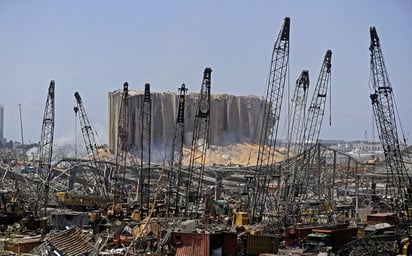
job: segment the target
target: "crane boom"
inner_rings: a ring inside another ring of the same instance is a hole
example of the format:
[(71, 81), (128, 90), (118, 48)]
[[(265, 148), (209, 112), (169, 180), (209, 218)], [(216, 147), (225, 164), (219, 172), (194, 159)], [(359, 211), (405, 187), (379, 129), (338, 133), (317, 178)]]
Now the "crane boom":
[(369, 48), (371, 57), (370, 61), (371, 75), (371, 80), (374, 92), (370, 96), (379, 137), (381, 143), (385, 154), (385, 161), (389, 177), (393, 186), (392, 193), (393, 198), (398, 198), (402, 202), (407, 202), (402, 208), (410, 206), (410, 182), (407, 171), (401, 152), (396, 123), (393, 90), (387, 72), (383, 57), (379, 38), (375, 27), (371, 27), (370, 30), (371, 43)]
[[(79, 92), (75, 92), (74, 94), (77, 104), (77, 111), (80, 113), (79, 118), (83, 138), (86, 148), (87, 153), (92, 157), (92, 162), (93, 166), (96, 170), (97, 173), (95, 178), (97, 183), (102, 185), (102, 190), (101, 192), (105, 195), (110, 188), (108, 180), (106, 175), (100, 173), (101, 169), (98, 163), (100, 159), (98, 152), (99, 147), (96, 141), (95, 132), (91, 123)], [(102, 178), (103, 175), (103, 180)]]
[(48, 91), (44, 114), (42, 124), (41, 137), (40, 141), (39, 154), (39, 172), (41, 176), (44, 183), (43, 194), (44, 206), (45, 212), (48, 202), (48, 196), (51, 177), (52, 165), (51, 167), (53, 144), (54, 133), (55, 119), (55, 81), (51, 79)]
[(139, 180), (140, 186), (139, 190), (140, 196), (140, 207), (149, 208), (150, 194), (150, 178), (151, 152), (151, 106), (150, 85), (149, 83), (145, 83), (144, 98), (142, 103), (141, 114), (141, 149), (140, 182)]
[[(296, 156), (299, 149), (299, 145), (304, 142), (302, 142), (303, 135), (305, 122), (307, 98), (309, 89), (309, 70), (303, 70), (300, 75), (296, 81), (295, 89), (291, 101), (290, 114), (287, 139), (287, 156), (288, 166), (293, 166), (291, 154), (293, 151), (293, 155)], [(286, 201), (289, 191), (289, 184), (290, 174), (286, 175), (281, 175), (284, 179), (285, 186), (280, 191), (279, 197), (282, 201)], [(279, 204), (278, 207), (282, 207)]]
[(192, 203), (192, 211), (198, 209), (202, 194), (204, 167), (206, 159), (206, 151), (208, 146), (209, 140), (210, 109), (211, 74), (212, 69), (207, 67), (204, 71), (200, 94), (196, 108), (192, 143), (190, 152), (189, 169), (189, 175), (186, 187), (186, 198), (185, 207), (188, 207), (188, 203)]
[(116, 180), (116, 189), (120, 189), (120, 176), (123, 174), (122, 182), (124, 182), (127, 163), (127, 154), (129, 150), (129, 115), (128, 92), (128, 83), (124, 81), (123, 87), (122, 100), (120, 106), (119, 115), (117, 136), (116, 153), (116, 166), (115, 175), (114, 179)]
[[(393, 92), (386, 69), (378, 36), (375, 27), (370, 27), (370, 33), (371, 43), (369, 48), (370, 52), (370, 81), (373, 91), (370, 95), (374, 117), (379, 136), (384, 152), (384, 159), (386, 166), (388, 182), (387, 186), (391, 195), (389, 204), (396, 213), (395, 231), (398, 251), (391, 251), (386, 254), (397, 254), (411, 255), (410, 247), (411, 243), (411, 236), (410, 225), (411, 221), (410, 212), (410, 195), (411, 191), (409, 178), (407, 174), (407, 169), (403, 161), (399, 144), (396, 124), (394, 99)], [(371, 254), (375, 253), (381, 242), (374, 237), (368, 238), (366, 237), (360, 238), (345, 249), (345, 255), (364, 255), (366, 251)], [(407, 251), (403, 250), (402, 244), (408, 245)], [(364, 253), (358, 252), (361, 246)]]
[[(332, 51), (327, 49), (323, 62), (310, 105), (308, 111), (307, 120), (305, 124), (304, 143), (303, 145), (306, 147), (310, 144), (316, 143), (319, 137), (320, 132), (322, 124), (326, 102), (327, 92), (331, 82), (331, 63)], [(306, 150), (306, 148), (303, 149)]]
[(79, 93), (80, 92), (75, 92), (74, 94), (77, 104), (78, 110), (80, 113), (80, 119), (81, 129), (86, 148), (87, 153), (92, 155), (93, 160), (97, 160), (98, 156), (97, 155), (97, 151), (98, 147), (95, 138), (95, 134), (92, 127), (90, 122), (86, 111), (83, 105), (82, 99)]
[(181, 175), (183, 155), (184, 135), (184, 120), (185, 100), (185, 96), (188, 88), (183, 83), (179, 89), (179, 95), (178, 106), (175, 125), (174, 130), (174, 135), (172, 143), (172, 150), (170, 168), (170, 172), (168, 173), (169, 189), (168, 207), (167, 208), (170, 214), (174, 211), (175, 215), (179, 212), (180, 194), (185, 192), (181, 190), (182, 184), (182, 179)]
[(308, 167), (312, 158), (311, 152), (310, 148), (315, 144), (316, 144), (320, 134), (326, 101), (328, 87), (330, 87), (331, 77), (331, 63), (332, 51), (328, 49), (324, 57), (320, 72), (313, 94), (308, 110), (301, 147), (297, 151), (300, 158), (297, 162), (294, 172), (293, 183), (293, 192), (289, 195), (294, 197), (300, 193), (307, 197), (308, 194), (304, 191), (309, 181), (310, 171)]
[(288, 70), (289, 58), (289, 45), (290, 17), (285, 17), (282, 27), (273, 47), (270, 69), (266, 91), (265, 102), (261, 116), (261, 120), (260, 140), (257, 161), (254, 178), (254, 189), (249, 204), (249, 217), (253, 222), (253, 219), (262, 217), (265, 204), (267, 189), (267, 171), (271, 168), (274, 161), (276, 139), (281, 109), (284, 88)]
[(302, 142), (303, 131), (305, 119), (306, 111), (306, 106), (307, 98), (309, 87), (309, 70), (303, 70), (297, 80), (293, 96), (291, 102), (291, 107), (290, 114), (291, 112), (290, 124), (287, 138), (288, 146), (288, 153), (291, 147), (293, 147), (296, 153), (297, 144)]

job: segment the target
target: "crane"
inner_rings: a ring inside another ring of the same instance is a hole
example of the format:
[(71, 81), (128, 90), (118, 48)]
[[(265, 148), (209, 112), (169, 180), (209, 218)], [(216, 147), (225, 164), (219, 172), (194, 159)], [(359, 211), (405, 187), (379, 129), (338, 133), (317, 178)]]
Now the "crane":
[[(309, 70), (303, 70), (296, 81), (295, 89), (291, 101), (289, 124), (289, 127), (287, 137), (287, 151), (288, 163), (292, 160), (290, 157), (290, 153), (293, 152), (295, 156), (300, 142), (301, 144), (302, 142), (303, 133), (305, 122), (307, 98), (309, 89)], [(281, 198), (285, 201), (289, 188), (287, 183), (289, 182), (289, 175), (282, 175), (285, 179), (284, 191), (280, 191), (282, 192)], [(288, 166), (289, 166), (294, 163), (289, 163)]]
[(80, 113), (79, 118), (83, 138), (86, 148), (87, 154), (92, 156), (92, 162), (93, 166), (98, 173), (96, 175), (96, 182), (102, 185), (102, 192), (105, 196), (110, 189), (110, 186), (108, 176), (106, 173), (101, 174), (101, 168), (103, 168), (105, 173), (105, 166), (99, 165), (100, 159), (98, 152), (99, 147), (96, 141), (95, 137), (96, 133), (93, 128), (89, 119), (81, 97), (78, 91), (74, 93), (77, 104), (77, 111)]
[(300, 194), (307, 198), (308, 194), (304, 188), (307, 188), (312, 174), (309, 168), (310, 162), (313, 156), (312, 153), (311, 148), (318, 140), (323, 119), (326, 102), (327, 92), (331, 82), (331, 62), (332, 52), (331, 50), (327, 50), (323, 60), (320, 72), (308, 110), (304, 131), (301, 147), (297, 151), (300, 158), (296, 163), (293, 178), (293, 182), (292, 193), (290, 193), (290, 200), (292, 200)]
[[(411, 217), (410, 213), (412, 188), (411, 183), (411, 177), (408, 176), (408, 171), (402, 156), (401, 152), (396, 123), (393, 90), (389, 79), (384, 61), (379, 38), (375, 27), (371, 27), (370, 30), (371, 43), (369, 48), (370, 52), (371, 83), (374, 91), (370, 96), (377, 129), (380, 141), (383, 147), (386, 167), (388, 175), (389, 186), (392, 200), (391, 204), (395, 213), (397, 213), (398, 219), (396, 227), (398, 244), (400, 244), (404, 232), (408, 232), (408, 241), (411, 245), (411, 235), (410, 231)], [(399, 248), (400, 253), (402, 248)]]
[(290, 124), (287, 137), (287, 141), (290, 146), (288, 149), (289, 151), (293, 144), (295, 145), (293, 148), (296, 148), (296, 143), (297, 144), (302, 142), (302, 138), (305, 118), (306, 114), (306, 107), (307, 97), (309, 89), (309, 70), (303, 70), (297, 80), (293, 96), (291, 102), (291, 107), (290, 114), (291, 112)]
[(398, 198), (402, 204), (397, 210), (401, 210), (402, 208), (409, 207), (411, 198), (410, 182), (407, 171), (401, 152), (397, 129), (395, 114), (393, 90), (389, 79), (384, 61), (379, 38), (375, 27), (371, 27), (370, 30), (371, 43), (369, 48), (371, 57), (370, 61), (371, 75), (371, 80), (374, 92), (370, 96), (376, 125), (378, 132), (379, 138), (383, 148), (385, 157), (385, 161), (389, 177), (393, 186), (392, 193), (393, 198)]
[(273, 48), (268, 81), (266, 90), (265, 103), (262, 107), (261, 118), (261, 122), (260, 138), (257, 161), (253, 181), (252, 179), (254, 189), (248, 201), (249, 207), (249, 218), (251, 222), (262, 217), (265, 205), (267, 190), (267, 180), (268, 172), (272, 167), (274, 160), (276, 139), (280, 115), (283, 95), (289, 64), (289, 43), (290, 17), (285, 17), (282, 27), (276, 40)]
[(208, 67), (204, 70), (201, 88), (195, 114), (192, 143), (190, 151), (189, 170), (189, 176), (186, 182), (186, 201), (184, 207), (188, 208), (188, 203), (192, 203), (192, 209), (189, 213), (198, 209), (202, 195), (203, 183), (203, 177), (206, 158), (206, 151), (208, 147), (209, 141), (210, 110), (210, 101), (211, 75), (212, 69)]
[(46, 209), (48, 202), (48, 198), (50, 183), (52, 176), (52, 166), (51, 166), (53, 146), (54, 131), (55, 121), (55, 81), (51, 79), (49, 86), (46, 102), (43, 118), (42, 125), (40, 144), (39, 151), (39, 174), (41, 175), (43, 182), (43, 196), (44, 214), (46, 217)]
[(127, 154), (129, 150), (129, 115), (128, 92), (128, 83), (124, 81), (123, 87), (122, 98), (119, 111), (118, 129), (117, 133), (116, 156), (116, 167), (115, 174), (114, 178), (116, 182), (116, 187), (114, 192), (118, 194), (119, 192), (121, 193), (124, 191), (119, 191), (122, 184), (120, 184), (120, 177), (123, 173), (123, 178), (122, 182), (124, 183), (127, 163)]
[(150, 83), (145, 83), (144, 97), (141, 109), (141, 150), (140, 175), (139, 181), (140, 207), (149, 209), (150, 195), (150, 183), (151, 147), (151, 106), (150, 87)]
[[(391, 205), (397, 217), (395, 228), (395, 233), (399, 251), (395, 253), (392, 248), (385, 255), (405, 254), (402, 251), (401, 241), (404, 235), (407, 234), (407, 242), (409, 245), (407, 255), (411, 255), (410, 249), (411, 243), (411, 233), (410, 229), (411, 219), (410, 213), (411, 199), (411, 182), (401, 151), (396, 122), (393, 89), (390, 82), (382, 52), (380, 40), (377, 33), (376, 28), (372, 26), (370, 29), (370, 44), (369, 48), (370, 54), (370, 84), (373, 91), (370, 95), (371, 104), (380, 142), (383, 148), (389, 188), (390, 197), (389, 205)], [(365, 236), (354, 241), (347, 246), (341, 249), (341, 255), (370, 255), (385, 254), (379, 246), (383, 242), (375, 236)]]
[(167, 209), (169, 212), (169, 214), (174, 210), (175, 215), (179, 213), (180, 194), (185, 192), (181, 191), (182, 181), (182, 177), (181, 175), (183, 155), (184, 135), (184, 120), (185, 100), (185, 96), (188, 88), (183, 83), (179, 89), (179, 95), (178, 106), (175, 125), (174, 130), (174, 134), (172, 144), (172, 152), (171, 157), (170, 170), (168, 174), (169, 189), (168, 196), (168, 205)]

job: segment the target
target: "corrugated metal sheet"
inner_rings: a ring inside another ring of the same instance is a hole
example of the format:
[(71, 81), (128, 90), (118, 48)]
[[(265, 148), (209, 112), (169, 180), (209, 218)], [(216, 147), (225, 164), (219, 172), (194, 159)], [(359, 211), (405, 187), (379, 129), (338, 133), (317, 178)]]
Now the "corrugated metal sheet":
[(213, 251), (221, 251), (222, 255), (227, 256), (236, 256), (237, 233), (221, 232), (208, 234), (188, 233), (181, 233), (173, 232), (172, 235), (171, 244), (174, 249), (171, 255), (180, 256), (210, 256)]
[(273, 236), (268, 236), (252, 235), (248, 237), (247, 244), (247, 253), (251, 254), (268, 253), (277, 253), (278, 250), (279, 240), (278, 238)]
[(227, 232), (223, 233), (223, 238), (222, 255), (227, 256), (235, 256), (236, 254), (237, 236), (237, 234), (235, 233), (225, 233)]
[(55, 248), (64, 253), (65, 256), (78, 256), (83, 254), (92, 250), (93, 246), (90, 242), (92, 239), (92, 235), (84, 232), (78, 228), (72, 228), (54, 236), (51, 236), (48, 240)]
[(209, 234), (185, 233), (172, 233), (172, 247), (175, 248), (173, 255), (178, 256), (210, 256)]

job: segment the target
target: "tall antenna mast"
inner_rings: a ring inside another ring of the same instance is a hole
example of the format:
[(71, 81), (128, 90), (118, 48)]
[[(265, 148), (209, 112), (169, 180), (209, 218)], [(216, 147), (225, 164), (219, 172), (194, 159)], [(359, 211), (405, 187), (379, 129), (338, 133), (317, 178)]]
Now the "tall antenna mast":
[(24, 145), (23, 130), (22, 116), (21, 109), (21, 104), (18, 104), (19, 106), (20, 123), (21, 133), (21, 144)]

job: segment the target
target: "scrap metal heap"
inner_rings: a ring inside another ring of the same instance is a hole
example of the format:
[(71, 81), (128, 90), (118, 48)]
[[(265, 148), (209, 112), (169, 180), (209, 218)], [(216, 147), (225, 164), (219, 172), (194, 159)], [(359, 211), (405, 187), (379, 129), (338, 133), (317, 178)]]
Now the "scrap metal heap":
[[(1, 168), (1, 218), (8, 221), (19, 212), (26, 212), (20, 230), (38, 234), (29, 238), (37, 247), (30, 252), (45, 255), (53, 252), (60, 255), (150, 255), (255, 255), (278, 253), (281, 239), (286, 247), (299, 247), (300, 251), (320, 252), (326, 243), (336, 255), (393, 255), (392, 242), (396, 240), (399, 254), (403, 245), (410, 242), (412, 188), (397, 132), (393, 95), (383, 60), (379, 39), (375, 27), (370, 28), (371, 73), (374, 92), (370, 96), (381, 143), (383, 147), (387, 175), (377, 175), (376, 169), (380, 168), (378, 160), (362, 162), (350, 155), (325, 146), (318, 141), (323, 119), (328, 91), (331, 81), (331, 50), (326, 51), (310, 104), (307, 109), (309, 85), (309, 72), (304, 69), (297, 80), (290, 110), (285, 152), (280, 153), (280, 144), (277, 140), (283, 95), (289, 68), (289, 43), (290, 19), (286, 17), (274, 45), (265, 97), (260, 118), (260, 143), (256, 147), (256, 165), (206, 165), (206, 156), (210, 148), (211, 67), (205, 68), (194, 114), (194, 125), (187, 166), (183, 167), (185, 126), (185, 99), (187, 88), (183, 83), (179, 89), (172, 144), (170, 165), (159, 165), (152, 163), (152, 104), (149, 84), (145, 84), (140, 116), (140, 133), (130, 134), (130, 128), (135, 114), (130, 112), (128, 83), (124, 82), (117, 124), (117, 139), (112, 158), (103, 159), (99, 152), (93, 129), (79, 93), (75, 93), (83, 137), (89, 159), (61, 159), (52, 167), (54, 123), (54, 81), (51, 81), (45, 108), (40, 145), (38, 173), (22, 173), (16, 168)], [(49, 214), (48, 225), (40, 220), (38, 225), (33, 225), (29, 210), (18, 205), (22, 200), (9, 199), (7, 188), (23, 189), (20, 184), (28, 184), (38, 174), (40, 182), (35, 183), (44, 215)], [(349, 221), (360, 226), (368, 224), (358, 220), (362, 208), (379, 214), (371, 217), (366, 213), (369, 224), (381, 217), (390, 222), (383, 230), (366, 233), (366, 228), (351, 227)], [(81, 190), (90, 191), (94, 195), (81, 196), (65, 193), (64, 197), (71, 197), (60, 203), (70, 209), (57, 208), (48, 212), (50, 191), (76, 192)], [(136, 161), (130, 141), (140, 135), (140, 165)], [(61, 230), (47, 233), (50, 227)], [(5, 233), (16, 232), (10, 226)], [(215, 192), (214, 201), (211, 191)], [(389, 228), (395, 227), (395, 233)]]

